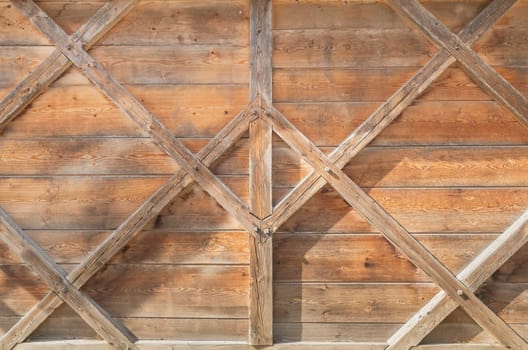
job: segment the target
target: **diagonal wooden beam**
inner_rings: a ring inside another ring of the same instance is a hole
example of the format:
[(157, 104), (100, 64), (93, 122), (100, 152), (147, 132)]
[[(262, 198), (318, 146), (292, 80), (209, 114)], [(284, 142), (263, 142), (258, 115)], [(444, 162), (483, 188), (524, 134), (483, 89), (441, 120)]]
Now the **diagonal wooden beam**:
[[(54, 81), (71, 66), (71, 62), (56, 48), (47, 58), (6, 96), (0, 102), (0, 133), (6, 128), (8, 124), (20, 114), (28, 104), (29, 104), (44, 91)], [(119, 22), (137, 2), (137, 0), (116, 0), (107, 3), (87, 22), (71, 36), (71, 41), (80, 43), (87, 49), (91, 48), (99, 39)]]
[(232, 215), (253, 235), (260, 237), (261, 220), (251, 214), (247, 206), (216, 176), (198, 159), (153, 115), (131, 94), (109, 74), (107, 70), (84, 50), (81, 45), (71, 41), (63, 30), (37, 5), (31, 0), (12, 0), (12, 2), (41, 32), (47, 36), (68, 59), (83, 72), (86, 77), (108, 97), (143, 130), (147, 132), (162, 149), (178, 163), (180, 167), (192, 176), (197, 183), (227, 211)]
[[(496, 271), (516, 253), (520, 249), (528, 242), (528, 211), (525, 211), (518, 219), (458, 274), (457, 278), (463, 282), (474, 292)], [(413, 346), (417, 346), (422, 340), (451, 313), (459, 306), (442, 291), (436, 295), (425, 305), (388, 340), (388, 345), (387, 350), (406, 350)]]
[[(330, 158), (338, 167), (342, 168), (367, 145), (374, 139), (438, 77), (452, 64), (456, 61), (447, 50), (442, 49), (416, 74), (363, 122), (343, 143), (330, 154)], [(327, 183), (317, 172), (312, 171), (290, 192), (282, 199), (274, 209), (273, 213), (265, 222), (265, 227), (275, 231), (289, 218), (296, 212)], [(512, 7), (516, 0), (495, 0), (459, 33), (460, 37), (470, 45), (477, 41), (490, 27)]]
[(415, 0), (388, 0), (388, 2), (399, 14), (408, 19), (434, 43), (439, 46), (449, 51), (460, 63), (468, 75), (486, 92), (496, 100), (510, 109), (516, 116), (521, 123), (528, 127), (528, 99), (524, 96), (491, 67), (486, 63), (469, 47), (465, 44), (463, 40), (453, 33), (442, 23), (437, 19), (419, 3)]
[(409, 261), (426, 273), (445, 293), (464, 309), (481, 327), (497, 337), (504, 344), (516, 349), (522, 349), (528, 345), (518, 334), (493, 312), (475, 295), (471, 289), (459, 280), (433, 255), (409, 233), (406, 229), (355, 183), (286, 118), (272, 106), (268, 106), (266, 115), (274, 130), (280, 137), (324, 178), (355, 210), (382, 233), (386, 239), (406, 255)]
[[(250, 266), (249, 312), (249, 345), (273, 345), (273, 247), (272, 236), (265, 233), (259, 239), (249, 236)], [(250, 0), (250, 98), (271, 102), (272, 96), (272, 0)], [(272, 196), (272, 129), (270, 124), (260, 118), (250, 124), (249, 192), (250, 198), (250, 207), (253, 214), (261, 220), (269, 216), (273, 211)], [(263, 112), (259, 107), (259, 113)]]
[[(66, 278), (79, 289), (119, 252), (150, 222), (185, 188), (194, 181), (185, 171), (181, 170), (168, 180), (153, 194), (126, 220), (86, 257)], [(250, 123), (259, 116), (252, 111), (256, 108), (256, 103), (252, 102), (220, 131), (202, 150), (198, 152), (197, 157), (205, 164), (209, 166), (236, 143), (247, 131)], [(62, 300), (51, 291), (38, 303), (27, 312), (0, 340), (0, 350), (10, 350), (18, 344), (22, 342), (32, 333), (62, 304)]]
[(4, 210), (0, 208), (0, 227), (3, 228), (1, 237), (10, 248), (14, 252), (26, 263), (28, 267), (44, 281), (55, 294), (63, 300), (91, 327), (104, 339), (109, 343), (118, 349), (122, 349), (124, 345), (128, 349), (138, 349), (134, 343), (135, 337), (124, 327), (115, 321), (87, 295), (80, 291), (65, 278), (66, 272), (51, 259), (46, 254), (9, 216)]

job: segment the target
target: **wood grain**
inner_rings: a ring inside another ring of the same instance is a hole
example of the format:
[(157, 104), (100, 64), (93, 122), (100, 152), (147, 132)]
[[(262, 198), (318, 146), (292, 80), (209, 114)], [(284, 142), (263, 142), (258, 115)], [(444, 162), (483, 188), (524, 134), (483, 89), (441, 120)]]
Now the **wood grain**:
[[(145, 134), (96, 88), (91, 85), (85, 77), (81, 86), (68, 86), (65, 81), (66, 77), (60, 79), (44, 94), (34, 101), (20, 117), (5, 130), (4, 137), (67, 136), (85, 136), (89, 135), (108, 136), (145, 136)], [(157, 85), (155, 86), (127, 86), (127, 89), (143, 103), (177, 136), (213, 137), (237, 114), (247, 105), (247, 87), (234, 85)], [(204, 100), (208, 101), (207, 107), (202, 104)]]

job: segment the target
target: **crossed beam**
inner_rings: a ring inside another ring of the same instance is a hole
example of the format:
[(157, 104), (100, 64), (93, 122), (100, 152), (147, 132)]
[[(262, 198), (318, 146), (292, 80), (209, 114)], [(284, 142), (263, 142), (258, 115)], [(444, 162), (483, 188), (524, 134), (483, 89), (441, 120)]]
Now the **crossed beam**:
[[(526, 124), (526, 99), (488, 66), (468, 47), (516, 2), (495, 0), (457, 36), (451, 33), (415, 2), (391, 1), (391, 5), (414, 21), (435, 43), (443, 48), (428, 64), (374, 113), (328, 157), (324, 154), (299, 131), (278, 111), (264, 101), (252, 102), (209, 143), (196, 157), (175, 139), (166, 128), (117, 82), (110, 75), (105, 69), (86, 53), (77, 33), (69, 38), (33, 1), (13, 0), (14, 4), (45, 34), (55, 43), (60, 53), (68, 59), (63, 65), (69, 65), (69, 60), (82, 70), (84, 74), (140, 126), (149, 132), (155, 141), (180, 164), (182, 170), (172, 177), (68, 276), (46, 256), (4, 212), (0, 213), (1, 223), (13, 239), (11, 245), (37, 273), (47, 281), (52, 291), (15, 325), (2, 339), (0, 345), (12, 347), (24, 339), (64, 301), (75, 305), (64, 291), (70, 292), (84, 303), (94, 302), (77, 290), (118, 251), (179, 192), (194, 179), (229, 212), (234, 215), (249, 232), (261, 238), (263, 231), (276, 228), (313, 195), (299, 195), (299, 189), (306, 183), (311, 193), (315, 193), (328, 181), (356, 210), (375, 226), (417, 266), (422, 269), (444, 290), (426, 305), (441, 305), (444, 300), (455, 308), (459, 304), (484, 328), (493, 334), (507, 346), (520, 349), (527, 343), (474, 295), (473, 291), (527, 241), (524, 227), (528, 218), (528, 213), (524, 214), (507, 230), (456, 277), (407, 232), (398, 222), (344, 174), (341, 168), (374, 138), (435, 79), (455, 60), (459, 60), (474, 79), (495, 98), (507, 106)], [(315, 169), (278, 205), (274, 214), (267, 219), (263, 226), (244, 205), (207, 167), (236, 141), (247, 129), (251, 121), (259, 117), (269, 122), (280, 136)], [(116, 346), (124, 345), (135, 349), (131, 335), (118, 327), (108, 335), (100, 330), (98, 321), (93, 326), (103, 338)], [(410, 334), (418, 342), (411, 320), (389, 340), (389, 347), (397, 348), (399, 340)], [(44, 82), (48, 85), (55, 78), (50, 75)], [(486, 274), (476, 272), (486, 264)], [(429, 26), (421, 24), (424, 18), (433, 24)], [(263, 115), (257, 106), (264, 106), (267, 110)], [(50, 280), (45, 273), (62, 278)], [(456, 55), (452, 52), (462, 49), (463, 55)], [(415, 324), (428, 318), (414, 316), (418, 319)], [(80, 309), (81, 318), (90, 320)], [(445, 36), (455, 44), (444, 43)], [(103, 315), (107, 322), (113, 321), (107, 315)], [(75, 279), (74, 286), (69, 285), (70, 279)], [(443, 307), (447, 317), (449, 307)], [(47, 304), (50, 308), (41, 308)]]

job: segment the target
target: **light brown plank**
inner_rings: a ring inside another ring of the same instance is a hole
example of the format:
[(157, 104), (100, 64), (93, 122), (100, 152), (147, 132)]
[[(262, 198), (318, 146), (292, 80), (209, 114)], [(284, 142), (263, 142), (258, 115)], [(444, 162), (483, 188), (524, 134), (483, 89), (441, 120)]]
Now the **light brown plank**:
[[(397, 251), (380, 235), (359, 234), (355, 235), (337, 234), (309, 234), (295, 233), (289, 234), (277, 233), (274, 241), (276, 282), (391, 282), (431, 282), (430, 278), (414, 266), (402, 254)], [(472, 234), (468, 235), (454, 234), (424, 234), (416, 235), (416, 239), (426, 247), (444, 264), (455, 273), (461, 270), (497, 236), (492, 234)], [(522, 256), (526, 254), (527, 249), (523, 249)]]
[[(246, 340), (247, 336), (247, 320), (243, 319), (222, 319), (192, 318), (188, 319), (184, 318), (115, 318), (130, 329), (142, 340), (153, 340), (176, 339), (183, 341), (235, 341), (242, 342)], [(45, 341), (65, 339), (95, 339), (94, 334), (77, 318), (70, 312), (63, 312), (59, 310), (61, 315), (53, 316), (31, 335), (31, 341)]]
[[(173, 159), (168, 156), (149, 138), (84, 138), (80, 139), (68, 138), (57, 138), (55, 139), (0, 139), (0, 146), (3, 150), (0, 166), (0, 174), (13, 176), (34, 175), (42, 176), (47, 175), (132, 175), (136, 176), (154, 174), (172, 175), (180, 169)], [(216, 175), (248, 175), (248, 141), (243, 139), (217, 160), (212, 168)], [(210, 140), (192, 138), (181, 141), (192, 150), (197, 152)]]
[(343, 342), (384, 342), (390, 335), (396, 331), (399, 325), (398, 323), (337, 323), (311, 322), (309, 323), (275, 323), (274, 333), (276, 343), (282, 343), (303, 342), (308, 345), (311, 342), (332, 342), (337, 345)]
[[(253, 350), (254, 346), (238, 342), (215, 342), (161, 341), (157, 342), (145, 341), (139, 341), (138, 345), (141, 350), (187, 350), (191, 349), (202, 350)], [(112, 348), (100, 341), (84, 340), (68, 340), (66, 341), (40, 342), (21, 344), (17, 350), (69, 350), (73, 349), (78, 350), (111, 350)], [(334, 350), (382, 350), (387, 346), (383, 343), (344, 343), (340, 344), (332, 343), (314, 343), (310, 344), (298, 343), (286, 343), (284, 344), (276, 344), (269, 347), (270, 349), (283, 350), (299, 350), (303, 349)]]
[[(234, 266), (196, 265), (158, 265), (121, 264), (107, 266), (84, 286), (82, 291), (94, 299), (114, 317), (154, 318), (158, 317), (181, 318), (228, 318), (247, 319), (248, 299), (248, 267), (241, 265)], [(2, 270), (1, 289), (2, 301), (2, 316), (22, 316), (28, 308), (47, 293), (48, 289), (31, 274), (22, 272), (27, 268), (20, 265), (5, 265)], [(10, 275), (21, 276), (14, 283)], [(13, 283), (17, 286), (14, 290)]]
[[(397, 15), (381, 1), (361, 1), (343, 2), (334, 0), (293, 2), (286, 0), (275, 0), (274, 5), (277, 9), (274, 18), (274, 29), (307, 29), (316, 28), (320, 29), (339, 28), (368, 28), (399, 29), (407, 27)], [(445, 23), (451, 28), (459, 29), (474, 18), (482, 9), (486, 5), (486, 1), (436, 1), (424, 1), (425, 5), (431, 10)], [(524, 23), (520, 14), (509, 14), (503, 24)], [(457, 16), (452, 16), (455, 10)]]
[[(408, 107), (384, 130), (370, 144), (382, 146), (405, 145), (493, 145), (524, 144), (528, 142), (528, 134), (524, 131), (519, 122), (509, 110), (493, 101), (444, 101), (440, 102), (422, 100), (413, 103)], [(375, 110), (378, 104), (361, 102), (353, 103), (339, 102), (341, 103), (283, 103), (275, 105), (285, 116), (311, 140), (318, 146), (337, 146)]]
[[(333, 162), (340, 168), (378, 135), (408, 106), (437, 78), (443, 73), (454, 60), (444, 48), (409, 81), (401, 87), (352, 133), (340, 145), (330, 156)], [(311, 197), (323, 186), (325, 181), (313, 172), (303, 180), (292, 194), (283, 199), (275, 209), (276, 217), (269, 219), (278, 227), (285, 217), (289, 217), (300, 208), (307, 198)], [(484, 32), (496, 22), (511, 6), (515, 2), (511, 1), (497, 2), (492, 3), (460, 32), (461, 37), (471, 44)], [(289, 129), (294, 129), (293, 124)]]
[[(408, 230), (412, 232), (485, 232), (492, 233), (501, 232), (505, 229), (525, 210), (528, 199), (528, 194), (523, 188), (497, 188), (493, 189), (475, 188), (426, 188), (392, 189), (367, 189), (368, 194), (382, 206)], [(324, 232), (335, 233), (376, 232), (376, 230), (347, 205), (337, 193), (328, 187), (325, 187), (284, 224), (278, 230), (285, 232)], [(276, 191), (279, 195), (284, 195), (287, 189)]]
[[(347, 102), (384, 101), (416, 73), (417, 68), (382, 68), (360, 69), (338, 68), (315, 68), (275, 69), (273, 77), (274, 83), (274, 102)], [(450, 68), (432, 83), (430, 88), (424, 92), (420, 99), (433, 101), (474, 100), (489, 101), (490, 97), (479, 87), (459, 68)], [(526, 95), (528, 91), (528, 85), (523, 78), (526, 73), (526, 68), (497, 68), (499, 73), (522, 93)]]
[(412, 316), (417, 309), (433, 296), (437, 289), (432, 284), (328, 284), (310, 283), (300, 284), (294, 283), (282, 284), (275, 284), (275, 318), (279, 323), (286, 322), (322, 322), (387, 323), (400, 323)]
[(436, 53), (437, 49), (418, 34), (408, 29), (384, 29), (380, 28), (356, 29), (338, 29), (279, 30), (274, 32), (273, 68), (289, 68), (312, 67), (316, 68), (329, 67), (367, 68), (380, 67), (411, 67), (422, 66)]
[[(247, 239), (247, 233), (240, 231), (212, 232), (180, 232), (156, 230), (152, 231), (143, 231), (131, 240), (108, 264), (216, 264), (220, 265), (233, 264), (248, 264), (249, 258)], [(93, 230), (82, 231), (61, 230), (57, 231), (27, 231), (28, 235), (52, 258), (59, 264), (79, 264), (84, 258), (91, 251), (107, 237), (112, 232)], [(0, 265), (17, 264), (22, 262), (4, 244), (0, 242)]]
[[(213, 3), (199, 3), (187, 1), (143, 1), (100, 43), (106, 45), (132, 45), (155, 44), (162, 46), (167, 45), (190, 44), (220, 44), (225, 45), (247, 43), (247, 36), (248, 28), (247, 19), (249, 8), (246, 1), (230, 1), (224, 0)], [(0, 41), (9, 45), (50, 45), (49, 41), (36, 30), (32, 28), (20, 13), (7, 2), (1, 2), (3, 19), (0, 23)], [(62, 27), (68, 32), (75, 28), (88, 19), (95, 9), (103, 5), (103, 1), (91, 1), (78, 4), (66, 1), (44, 1), (42, 7)], [(175, 36), (174, 33), (186, 33)]]
[[(229, 318), (247, 318), (248, 302), (248, 266), (213, 266), (137, 265), (109, 265), (82, 288), (114, 316), (123, 317), (184, 317)], [(146, 276), (138, 279), (137, 276)]]
[[(91, 86), (87, 79), (83, 78), (83, 86), (68, 86), (62, 77), (44, 94), (34, 101), (28, 109), (4, 131), (4, 137), (69, 136), (86, 136), (90, 135), (107, 136), (142, 136), (146, 135), (95, 87)], [(235, 85), (185, 85), (181, 86), (159, 85), (157, 86), (126, 86), (129, 91), (137, 97), (177, 136), (213, 137), (247, 105), (247, 87)], [(204, 100), (208, 101), (207, 107), (202, 104)]]
[[(528, 168), (528, 158), (526, 158), (526, 147), (485, 147), (481, 146), (463, 147), (418, 147), (366, 147), (344, 167), (343, 171), (362, 187), (431, 187), (440, 186), (444, 187), (485, 186), (526, 186), (525, 175)], [(289, 147), (277, 145), (274, 150), (274, 157), (277, 163), (274, 167), (274, 186), (294, 186), (310, 172), (311, 167), (298, 159)], [(321, 148), (325, 153), (329, 153), (333, 148)]]

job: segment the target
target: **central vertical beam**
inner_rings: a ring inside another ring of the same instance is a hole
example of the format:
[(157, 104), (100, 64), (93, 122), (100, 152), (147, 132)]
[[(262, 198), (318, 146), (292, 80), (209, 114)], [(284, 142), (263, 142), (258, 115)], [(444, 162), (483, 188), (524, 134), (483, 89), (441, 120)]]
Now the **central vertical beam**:
[[(272, 252), (272, 236), (260, 231), (261, 240), (250, 235), (249, 239), (250, 263), (249, 344), (254, 345), (271, 345), (273, 341), (273, 282), (272, 269), (273, 265)], [(272, 65), (271, 0), (250, 0), (250, 99), (258, 98), (262, 102), (271, 104), (272, 88)], [(263, 118), (259, 118), (250, 124), (250, 154), (249, 163), (250, 185), (250, 205), (252, 213), (259, 218), (263, 219), (271, 215), (272, 209), (272, 127)], [(258, 113), (263, 113), (260, 105)]]

